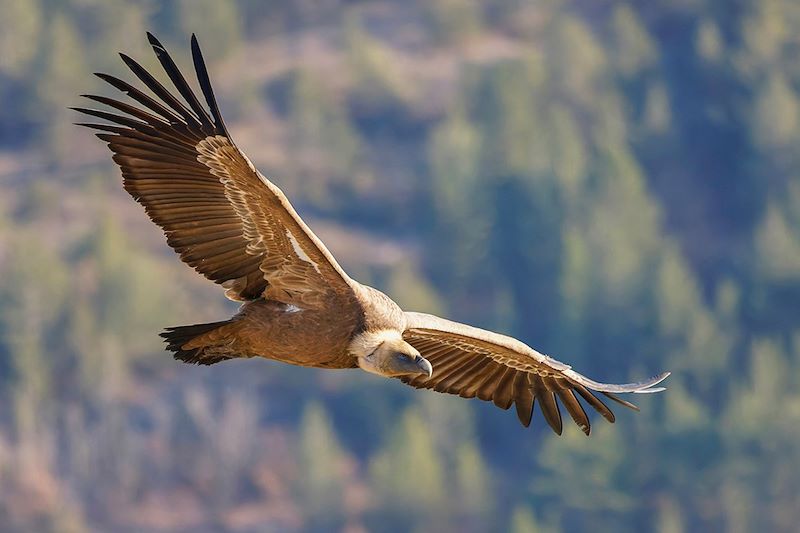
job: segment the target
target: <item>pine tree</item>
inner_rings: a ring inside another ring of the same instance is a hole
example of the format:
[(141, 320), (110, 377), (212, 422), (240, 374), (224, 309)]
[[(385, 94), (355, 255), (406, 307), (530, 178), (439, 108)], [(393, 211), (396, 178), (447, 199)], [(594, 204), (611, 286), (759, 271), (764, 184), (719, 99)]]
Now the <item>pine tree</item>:
[(326, 529), (340, 528), (345, 518), (342, 511), (344, 486), (343, 463), (343, 452), (327, 414), (319, 403), (313, 402), (307, 405), (303, 413), (298, 433), (299, 443), (298, 465), (300, 473), (298, 478), (301, 503), (310, 522), (310, 527)]
[(0, 74), (11, 75), (20, 75), (26, 72), (37, 50), (35, 44), (40, 33), (43, 19), (39, 0), (5, 0), (3, 4), (3, 16), (0, 20), (0, 50), (4, 50), (0, 58)]
[(335, 100), (322, 81), (308, 71), (299, 71), (293, 79), (289, 113), (290, 137), (293, 146), (291, 163), (305, 183), (301, 190), (296, 191), (312, 200), (316, 205), (329, 206), (332, 202), (330, 194), (334, 188), (340, 188), (346, 184), (352, 186), (351, 178), (357, 174), (360, 142), (350, 123), (346, 112), (341, 103)]
[(179, 0), (179, 12), (180, 26), (184, 35), (197, 34), (198, 38), (203, 44), (203, 49), (207, 59), (212, 61), (224, 58), (233, 52), (241, 44), (242, 26), (237, 2), (221, 2), (213, 0)]
[(438, 454), (430, 431), (417, 411), (411, 407), (404, 413), (400, 422), (391, 433), (385, 448), (372, 459), (369, 469), (372, 493), (376, 496), (381, 516), (396, 520), (397, 527), (407, 529), (415, 524), (436, 519), (446, 500), (446, 496), (441, 458)]

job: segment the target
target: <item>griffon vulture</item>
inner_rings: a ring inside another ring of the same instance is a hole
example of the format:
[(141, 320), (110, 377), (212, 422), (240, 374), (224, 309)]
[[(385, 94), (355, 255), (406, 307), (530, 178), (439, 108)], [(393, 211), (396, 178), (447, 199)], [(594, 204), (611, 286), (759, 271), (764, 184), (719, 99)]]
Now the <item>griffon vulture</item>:
[(528, 426), (537, 400), (547, 424), (559, 435), (563, 429), (558, 400), (587, 436), (591, 425), (578, 396), (612, 423), (615, 417), (595, 392), (633, 409), (633, 405), (615, 395), (619, 393), (651, 393), (664, 389), (655, 387), (668, 373), (641, 382), (617, 385), (596, 382), (572, 370), (570, 366), (542, 354), (514, 338), (421, 313), (405, 312), (384, 293), (351, 279), (300, 217), (280, 189), (255, 169), (249, 158), (236, 147), (223, 121), (196, 38), (192, 35), (191, 48), (194, 66), (205, 104), (199, 99), (160, 42), (148, 32), (149, 42), (178, 95), (170, 91), (133, 59), (122, 53), (121, 59), (151, 94), (111, 75), (97, 73), (98, 77), (129, 96), (133, 104), (97, 95), (83, 95), (120, 113), (73, 107), (106, 123), (80, 123), (98, 131), (97, 136), (108, 144), (122, 172), (124, 188), (164, 232), (169, 245), (196, 271), (225, 288), (225, 296), (244, 303), (232, 319), (213, 323), (171, 327), (161, 334), (177, 360), (207, 365), (234, 358), (262, 357), (296, 365), (333, 369), (356, 368), (385, 377), (398, 378), (410, 386), (490, 401), (504, 410), (514, 404), (521, 424)]

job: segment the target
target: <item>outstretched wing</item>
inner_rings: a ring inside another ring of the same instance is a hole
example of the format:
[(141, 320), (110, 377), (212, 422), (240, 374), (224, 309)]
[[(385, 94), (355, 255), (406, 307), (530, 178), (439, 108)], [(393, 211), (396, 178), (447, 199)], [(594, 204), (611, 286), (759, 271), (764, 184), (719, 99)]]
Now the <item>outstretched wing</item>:
[(92, 109), (74, 108), (82, 113), (103, 119), (113, 124), (80, 124), (102, 131), (96, 135), (107, 143), (114, 153), (113, 159), (121, 167), (125, 190), (144, 207), (151, 219), (163, 229), (169, 244), (185, 262), (209, 279), (225, 287), (227, 297), (237, 300), (250, 300), (264, 297), (304, 307), (318, 307), (331, 297), (352, 295), (350, 280), (323, 244), (304, 223), (281, 190), (260, 174), (230, 138), (219, 111), (197, 40), (192, 36), (191, 47), (197, 78), (208, 108), (203, 106), (161, 43), (148, 32), (149, 40), (161, 64), (184, 102), (170, 92), (140, 65), (128, 56), (120, 54), (124, 62), (156, 98), (124, 81), (106, 74), (95, 74), (133, 99), (139, 106), (97, 95), (82, 95), (122, 113), (118, 114)]
[(665, 390), (655, 386), (670, 374), (665, 373), (644, 382), (616, 385), (598, 383), (572, 370), (570, 366), (539, 353), (516, 339), (426, 314), (406, 312), (407, 328), (403, 335), (404, 339), (418, 350), (433, 366), (433, 376), (400, 377), (402, 381), (416, 388), (424, 388), (468, 398), (477, 397), (507, 410), (514, 403), (520, 421), (526, 427), (530, 425), (534, 403), (538, 401), (546, 421), (558, 435), (562, 433), (562, 422), (558, 399), (563, 403), (573, 420), (588, 435), (590, 431), (590, 421), (577, 397), (578, 395), (610, 422), (615, 422), (613, 412), (593, 393), (598, 392), (627, 407), (637, 409), (634, 405), (617, 397), (614, 393), (650, 393)]

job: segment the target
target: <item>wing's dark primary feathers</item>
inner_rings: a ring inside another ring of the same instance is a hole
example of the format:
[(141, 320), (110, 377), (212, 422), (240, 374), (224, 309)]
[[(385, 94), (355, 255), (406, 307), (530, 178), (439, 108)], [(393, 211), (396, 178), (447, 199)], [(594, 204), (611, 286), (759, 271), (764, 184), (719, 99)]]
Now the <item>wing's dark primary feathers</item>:
[(200, 129), (200, 125), (196, 117), (159, 82), (138, 63), (124, 53), (119, 53), (120, 57), (133, 73), (157, 96), (165, 103), (180, 115), (188, 126), (194, 126)]
[(564, 429), (559, 404), (565, 408), (570, 417), (587, 436), (590, 432), (590, 420), (580, 398), (612, 424), (616, 419), (610, 408), (599, 398), (599, 393), (625, 407), (638, 410), (635, 405), (618, 397), (617, 393), (654, 393), (665, 389), (656, 386), (669, 376), (668, 372), (636, 383), (612, 384), (596, 382), (572, 370), (570, 366), (539, 353), (516, 339), (423, 313), (406, 312), (407, 323), (403, 338), (417, 349), (433, 366), (432, 375), (400, 376), (400, 380), (413, 387), (492, 402), (503, 410), (514, 404), (520, 422), (526, 427), (530, 425), (534, 408), (538, 404), (544, 419), (554, 432), (560, 435)]
[[(639, 410), (635, 405), (620, 398), (613, 393), (596, 390), (592, 391), (577, 380), (569, 377), (553, 375), (542, 375), (513, 368), (483, 356), (479, 352), (453, 346), (437, 344), (434, 339), (417, 331), (405, 337), (433, 364), (433, 374), (430, 378), (426, 376), (401, 376), (399, 380), (416, 388), (432, 389), (438, 392), (455, 394), (465, 398), (476, 397), (485, 401), (490, 401), (502, 409), (508, 409), (514, 404), (520, 422), (526, 427), (530, 425), (535, 405), (538, 405), (544, 419), (554, 432), (560, 435), (564, 429), (559, 403), (565, 408), (570, 417), (585, 434), (589, 435), (591, 428), (590, 420), (578, 397), (582, 399), (609, 422), (615, 422), (615, 416), (609, 407), (597, 397), (598, 393), (628, 408)], [(644, 387), (655, 384), (666, 376), (662, 375), (643, 383)]]
[(210, 117), (198, 100), (174, 62), (161, 43), (152, 34), (148, 32), (147, 37), (165, 71), (182, 97), (188, 102), (196, 117), (201, 123), (205, 131), (206, 128), (211, 131), (215, 131), (215, 128), (211, 121)]
[(114, 154), (113, 160), (121, 167), (124, 189), (144, 206), (150, 218), (164, 230), (169, 245), (178, 252), (184, 261), (206, 277), (217, 283), (236, 286), (227, 294), (234, 299), (249, 300), (261, 297), (268, 284), (259, 266), (264, 257), (249, 252), (242, 218), (236, 212), (226, 195), (225, 184), (198, 160), (198, 145), (210, 137), (222, 136), (233, 146), (221, 116), (196, 37), (192, 36), (192, 54), (199, 84), (209, 111), (206, 110), (162, 44), (149, 33), (148, 38), (161, 65), (180, 96), (175, 95), (137, 62), (125, 54), (119, 54), (124, 63), (147, 89), (141, 89), (112, 75), (97, 73), (98, 77), (129, 97), (139, 106), (104, 96), (82, 95), (87, 99), (104, 105), (117, 113), (80, 107), (73, 109), (109, 123), (78, 123), (99, 131), (96, 135), (108, 143)]
[(229, 137), (227, 130), (217, 104), (203, 57), (196, 36), (193, 34), (191, 38), (191, 46), (193, 61), (200, 86), (213, 117), (216, 129), (222, 132), (227, 137)]
[(128, 83), (113, 76), (102, 73), (94, 73), (97, 77), (126, 94), (130, 97), (159, 115), (167, 122), (180, 122), (181, 118), (156, 101)]

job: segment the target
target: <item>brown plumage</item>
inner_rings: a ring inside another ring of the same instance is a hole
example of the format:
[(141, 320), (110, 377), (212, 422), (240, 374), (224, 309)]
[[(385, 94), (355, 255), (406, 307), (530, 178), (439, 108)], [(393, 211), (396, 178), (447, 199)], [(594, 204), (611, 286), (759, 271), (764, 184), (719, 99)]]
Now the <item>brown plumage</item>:
[(383, 376), (395, 377), (412, 386), (489, 401), (505, 410), (514, 405), (520, 422), (527, 428), (537, 403), (545, 420), (558, 435), (563, 430), (559, 399), (573, 420), (588, 436), (591, 425), (578, 396), (612, 423), (615, 415), (594, 393), (598, 392), (628, 407), (635, 407), (614, 394), (655, 392), (667, 373), (639, 383), (612, 385), (595, 382), (513, 338), (420, 313), (404, 312), (382, 292), (352, 280), (292, 207), (285, 195), (259, 172), (232, 141), (220, 113), (197, 41), (193, 35), (191, 45), (194, 66), (205, 103), (201, 102), (157, 38), (147, 34), (152, 47), (180, 98), (173, 94), (134, 60), (121, 53), (122, 60), (153, 95), (106, 73), (96, 75), (130, 97), (138, 106), (101, 96), (84, 95), (89, 99), (109, 107), (117, 112), (74, 108), (109, 123), (81, 123), (100, 132), (96, 135), (107, 143), (122, 171), (124, 189), (143, 206), (149, 217), (164, 231), (168, 244), (196, 271), (225, 288), (226, 297), (244, 302), (239, 312), (228, 321), (168, 328), (162, 335), (177, 359), (190, 363), (209, 364), (240, 357), (263, 357), (297, 365), (326, 368), (358, 368)]

